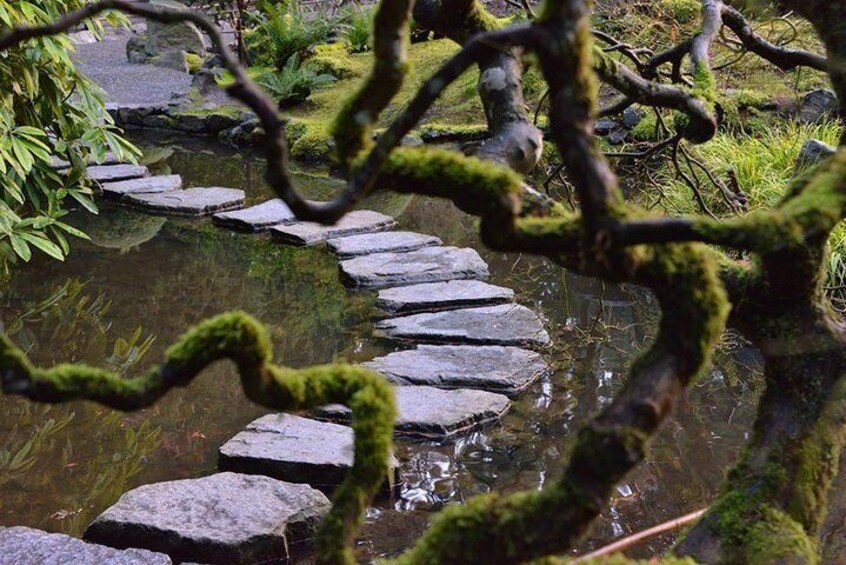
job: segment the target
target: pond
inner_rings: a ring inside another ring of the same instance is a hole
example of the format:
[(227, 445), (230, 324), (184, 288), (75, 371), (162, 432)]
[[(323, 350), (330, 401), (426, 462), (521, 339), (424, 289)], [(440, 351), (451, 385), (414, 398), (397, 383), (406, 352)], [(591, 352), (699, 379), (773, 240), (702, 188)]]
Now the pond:
[[(273, 336), (277, 361), (296, 368), (339, 360), (365, 361), (399, 347), (371, 337), (374, 293), (348, 293), (339, 281), (336, 261), (325, 249), (282, 247), (265, 237), (232, 233), (214, 228), (208, 220), (164, 219), (105, 205), (99, 217), (78, 213), (73, 221), (91, 235), (92, 242), (78, 242), (65, 263), (39, 258), (15, 272), (0, 301), (4, 328), (40, 365), (68, 361), (105, 365), (134, 374), (157, 364), (166, 349), (188, 326), (228, 309), (244, 309), (267, 324)], [(402, 489), (394, 498), (381, 500), (370, 512), (360, 545), (361, 559), (392, 555), (409, 546), (438, 508), (492, 490), (504, 492), (539, 488), (558, 477), (575, 440), (575, 431), (613, 398), (634, 355), (647, 343), (658, 314), (649, 295), (637, 289), (606, 286), (568, 274), (541, 259), (485, 251), (476, 236), (476, 222), (443, 201), (380, 193), (363, 206), (396, 216), (402, 228), (439, 235), (448, 245), (475, 247), (490, 265), (493, 283), (514, 288), (520, 302), (541, 314), (556, 344), (550, 355), (557, 369), (552, 375), (515, 399), (512, 411), (498, 423), (447, 442), (397, 441)], [(146, 483), (201, 476), (215, 472), (218, 447), (264, 411), (244, 398), (233, 366), (216, 363), (185, 389), (173, 391), (153, 408), (127, 415), (87, 403), (48, 406), (0, 396), (0, 525), (23, 525), (80, 536), (89, 522), (127, 490)], [(735, 460), (749, 432), (760, 387), (759, 364), (755, 351), (733, 342), (717, 355), (713, 368), (693, 388), (654, 442), (648, 459), (617, 488), (612, 503), (579, 551), (584, 551), (706, 506), (712, 500), (726, 468)], [(153, 172), (182, 174), (188, 186), (225, 186), (245, 189), (251, 203), (272, 197), (262, 180), (262, 163), (256, 156), (187, 141), (139, 138)], [(327, 198), (341, 185), (318, 171), (301, 170), (296, 175), (308, 198)], [(845, 556), (838, 532), (845, 514), (838, 496), (826, 529), (828, 563)], [(648, 556), (667, 549), (673, 538), (671, 534), (640, 545), (631, 555)]]

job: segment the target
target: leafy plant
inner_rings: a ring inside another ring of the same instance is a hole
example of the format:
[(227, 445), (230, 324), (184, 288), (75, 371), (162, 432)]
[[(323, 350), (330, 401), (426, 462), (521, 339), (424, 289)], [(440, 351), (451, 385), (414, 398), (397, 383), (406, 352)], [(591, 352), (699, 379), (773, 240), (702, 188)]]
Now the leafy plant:
[(339, 18), (326, 13), (307, 19), (296, 9), (283, 3), (273, 4), (266, 2), (261, 5), (261, 21), (255, 29), (246, 34), (245, 41), (251, 62), (260, 66), (271, 66), (280, 70), (284, 69), (290, 58), (307, 50), (316, 44), (326, 43), (339, 23)]
[[(82, 232), (61, 221), (71, 203), (96, 212), (89, 183), (84, 173), (84, 164), (90, 160), (101, 162), (108, 150), (123, 158), (131, 158), (138, 152), (121, 137), (105, 110), (102, 91), (77, 71), (72, 62), (73, 43), (66, 35), (33, 40), (19, 47), (5, 51), (0, 56), (0, 81), (3, 85), (3, 95), (0, 99), (0, 261), (4, 270), (16, 260), (29, 261), (35, 250), (61, 260), (70, 252), (66, 236), (85, 237)], [(36, 25), (50, 22), (66, 12), (86, 4), (84, 0), (0, 0), (0, 29), (17, 25)], [(102, 22), (87, 23), (89, 31), (99, 36), (103, 31)], [(53, 161), (55, 155), (70, 163), (64, 171), (58, 170)], [(123, 16), (112, 14), (106, 18), (114, 26), (127, 21)]]
[(278, 102), (281, 107), (286, 107), (305, 102), (314, 90), (335, 82), (335, 77), (330, 74), (321, 74), (306, 66), (300, 64), (299, 56), (294, 54), (280, 71), (273, 69), (265, 69), (253, 70), (260, 85), (268, 91)]
[(361, 53), (371, 50), (371, 31), (373, 23), (373, 11), (365, 8), (355, 7), (349, 10), (344, 19), (344, 40), (349, 50), (354, 53)]

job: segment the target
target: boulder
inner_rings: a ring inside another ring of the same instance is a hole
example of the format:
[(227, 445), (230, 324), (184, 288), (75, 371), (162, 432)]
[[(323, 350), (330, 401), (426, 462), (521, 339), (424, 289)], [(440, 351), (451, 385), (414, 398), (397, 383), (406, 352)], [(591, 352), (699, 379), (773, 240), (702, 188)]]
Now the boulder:
[(809, 139), (803, 145), (798, 156), (796, 165), (801, 168), (813, 166), (817, 164), (826, 158), (835, 154), (837, 149), (817, 139)]
[(207, 564), (245, 565), (257, 562), (289, 558), (294, 549), (313, 537), (319, 522), (329, 509), (330, 503), (324, 494), (307, 485), (287, 483), (267, 477), (224, 472), (206, 477), (149, 484), (127, 492), (112, 506), (95, 519), (85, 532), (84, 539), (118, 548), (137, 547), (168, 554), (176, 562), (190, 561)]
[(799, 110), (799, 120), (806, 123), (816, 123), (825, 119), (830, 119), (836, 117), (838, 113), (838, 101), (834, 92), (827, 89), (820, 89), (807, 93), (802, 99)]
[[(174, 24), (166, 24), (149, 20), (147, 27), (147, 50), (153, 55), (159, 55), (172, 51), (181, 51), (205, 56), (207, 49), (207, 42), (201, 31), (192, 22), (182, 22)], [(150, 0), (150, 5), (175, 9), (188, 9), (185, 5), (174, 0)]]

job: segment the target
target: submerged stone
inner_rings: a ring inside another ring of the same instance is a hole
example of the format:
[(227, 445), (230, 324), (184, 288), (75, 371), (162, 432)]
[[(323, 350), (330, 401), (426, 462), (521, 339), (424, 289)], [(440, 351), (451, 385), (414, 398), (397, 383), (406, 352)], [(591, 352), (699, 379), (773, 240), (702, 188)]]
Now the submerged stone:
[(178, 175), (166, 175), (162, 176), (145, 177), (117, 182), (111, 182), (102, 184), (102, 190), (104, 195), (109, 197), (120, 198), (128, 194), (158, 193), (175, 191), (182, 188), (182, 178)]
[(103, 166), (99, 165), (93, 166), (89, 166), (86, 170), (89, 177), (94, 181), (99, 183), (123, 181), (148, 176), (149, 174), (147, 167), (139, 165), (118, 164), (116, 165), (109, 165)]
[[(394, 431), (400, 435), (440, 439), (464, 432), (499, 419), (510, 409), (511, 403), (507, 397), (499, 394), (478, 390), (461, 389), (457, 390), (445, 390), (424, 386), (404, 386), (395, 388), (398, 413)], [(349, 421), (351, 412), (343, 405), (329, 405), (320, 409), (320, 416), (334, 421)]]
[(429, 247), (407, 253), (380, 253), (358, 257), (340, 262), (341, 277), (345, 284), (351, 287), (366, 288), (377, 288), (435, 282), (458, 279), (483, 279), (489, 276), (488, 266), (474, 249), (466, 248), (443, 247)]
[(434, 236), (406, 231), (394, 231), (359, 235), (330, 240), (326, 243), (329, 249), (341, 258), (348, 258), (377, 253), (393, 252), (397, 253), (415, 251), (425, 247), (442, 245), (442, 240)]
[(157, 483), (139, 487), (126, 493), (112, 506), (95, 519), (85, 532), (85, 539), (115, 547), (139, 547), (168, 554), (175, 562), (190, 561), (209, 564), (246, 564), (289, 557), (293, 546), (311, 538), (319, 522), (328, 511), (330, 503), (325, 495), (307, 485), (287, 483), (267, 477), (225, 472), (201, 478)]
[(523, 390), (551, 371), (550, 367), (539, 353), (516, 347), (492, 346), (443, 346), (421, 345), (415, 349), (396, 352), (361, 364), (383, 375), (391, 382), (397, 385), (425, 385), (443, 388), (462, 388), (486, 390), (511, 395)]
[(327, 490), (340, 484), (353, 464), (354, 450), (354, 433), (351, 427), (313, 420), (289, 414), (270, 414), (257, 419), (221, 447), (219, 453), (219, 470), (263, 475), (291, 482), (306, 483), (322, 490)]
[(250, 207), (235, 211), (218, 213), (213, 216), (213, 222), (220, 226), (240, 231), (254, 232), (263, 230), (273, 225), (286, 224), (296, 221), (296, 217), (287, 205), (280, 199), (275, 199)]
[(270, 229), (274, 238), (283, 243), (298, 245), (312, 245), (332, 239), (366, 233), (381, 232), (392, 228), (397, 224), (393, 218), (377, 212), (365, 210), (357, 210), (346, 215), (334, 225), (330, 226), (312, 222), (297, 222), (289, 225), (275, 226)]
[(111, 565), (171, 565), (172, 561), (168, 555), (135, 548), (122, 550), (90, 543), (62, 534), (46, 532), (26, 527), (0, 527), (0, 565), (52, 565), (59, 564), (92, 565), (106, 564)]
[(245, 194), (242, 190), (227, 188), (212, 187), (208, 188), (191, 188), (184, 190), (153, 194), (129, 194), (124, 197), (123, 201), (133, 206), (154, 212), (159, 212), (172, 215), (197, 216), (207, 215), (218, 211), (233, 209), (242, 206), (245, 200)]
[(390, 315), (398, 315), (421, 312), (429, 312), (460, 308), (510, 303), (514, 301), (514, 290), (475, 280), (454, 280), (445, 282), (422, 284), (386, 289), (379, 292), (376, 306)]
[(376, 324), (376, 335), (394, 339), (434, 343), (440, 343), (542, 347), (550, 345), (551, 341), (541, 321), (536, 314), (524, 306), (513, 304), (472, 308), (432, 313), (424, 313), (383, 320)]

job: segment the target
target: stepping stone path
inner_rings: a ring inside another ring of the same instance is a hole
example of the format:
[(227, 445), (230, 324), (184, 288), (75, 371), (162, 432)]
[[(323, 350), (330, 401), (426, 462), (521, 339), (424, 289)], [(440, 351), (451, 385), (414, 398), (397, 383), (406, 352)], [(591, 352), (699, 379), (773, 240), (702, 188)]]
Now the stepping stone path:
[(295, 245), (306, 246), (324, 242), (328, 240), (348, 236), (383, 231), (393, 228), (397, 224), (393, 218), (373, 211), (362, 210), (349, 213), (333, 226), (328, 226), (312, 222), (297, 222), (292, 224), (271, 227), (271, 232), (274, 238), (280, 242)]
[(86, 171), (89, 177), (94, 181), (98, 183), (115, 182), (145, 177), (149, 175), (149, 171), (146, 166), (123, 164), (100, 166), (89, 166)]
[(540, 354), (522, 348), (497, 346), (443, 346), (421, 345), (414, 349), (397, 352), (365, 362), (362, 366), (382, 374), (391, 382), (399, 386), (412, 385), (425, 385), (451, 389), (459, 388), (478, 389), (497, 392), (511, 396), (523, 391), (543, 376), (551, 373), (551, 368)]
[[(424, 386), (403, 386), (395, 389), (398, 414), (394, 429), (397, 434), (422, 438), (443, 439), (497, 420), (510, 409), (511, 401), (503, 395), (479, 390), (445, 390)], [(351, 412), (347, 407), (340, 405), (329, 405), (319, 410), (319, 416), (329, 420), (347, 422), (350, 418)]]
[(183, 216), (201, 216), (224, 210), (236, 209), (243, 205), (245, 200), (245, 194), (242, 190), (227, 188), (214, 187), (210, 188), (191, 188), (183, 190), (160, 193), (144, 194), (127, 194), (122, 201), (134, 207), (150, 211)]
[(443, 240), (434, 236), (411, 232), (393, 231), (346, 237), (327, 241), (327, 247), (341, 259), (346, 259), (363, 255), (388, 252), (403, 253), (418, 250), (425, 247), (441, 245)]
[(281, 199), (274, 199), (255, 206), (235, 211), (218, 213), (213, 216), (213, 221), (216, 225), (240, 231), (251, 232), (261, 231), (275, 225), (288, 224), (296, 221), (296, 217), (287, 205)]
[(253, 421), (242, 431), (222, 446), (219, 452), (219, 470), (261, 475), (292, 482), (304, 482), (322, 490), (328, 490), (340, 484), (352, 466), (354, 453), (354, 434), (352, 428), (327, 422), (322, 422), (288, 414), (270, 414)]
[[(71, 167), (71, 163), (57, 156), (51, 156), (51, 167), (58, 170), (65, 170)], [(113, 152), (107, 151), (99, 164), (97, 165), (105, 166), (121, 164), (121, 162)]]
[(461, 279), (483, 279), (489, 276), (488, 266), (474, 249), (467, 248), (443, 247), (429, 247), (407, 253), (375, 253), (340, 262), (341, 278), (349, 287), (360, 288), (378, 288)]
[(62, 534), (50, 533), (25, 527), (14, 527), (4, 528), (0, 527), (0, 565), (43, 565), (72, 564), (93, 565), (98, 564), (121, 565), (171, 565), (172, 561), (168, 555), (140, 549), (131, 549), (121, 550), (90, 543)]
[(329, 511), (330, 503), (324, 494), (307, 485), (287, 483), (267, 477), (226, 472), (200, 478), (150, 484), (128, 491), (112, 506), (95, 519), (85, 532), (85, 540), (115, 547), (138, 547), (167, 554), (176, 562), (190, 561), (207, 564), (243, 565), (274, 559), (288, 558), (292, 548), (312, 537), (320, 520)]
[[(340, 277), (348, 287), (382, 289), (375, 304), (384, 319), (376, 323), (375, 335), (418, 344), (414, 349), (389, 354), (362, 364), (394, 382), (399, 414), (395, 427), (396, 435), (442, 441), (500, 419), (512, 406), (507, 395), (516, 395), (552, 371), (541, 355), (528, 349), (548, 346), (551, 340), (535, 312), (516, 304), (513, 290), (479, 281), (490, 276), (487, 264), (474, 249), (443, 246), (439, 237), (394, 229), (394, 218), (369, 210), (354, 211), (332, 226), (297, 220), (287, 205), (278, 199), (244, 209), (244, 191), (225, 188), (182, 188), (179, 176), (149, 177), (146, 167), (118, 165), (88, 167), (89, 174), (102, 185), (106, 195), (118, 198), (120, 202), (153, 213), (196, 216), (214, 213), (213, 222), (221, 227), (250, 232), (268, 231), (278, 243), (302, 246), (324, 243), (340, 259)], [(153, 561), (115, 560), (119, 564), (183, 562), (240, 564), (288, 558), (291, 550), (310, 538), (331, 504), (322, 492), (339, 484), (353, 464), (355, 435), (350, 427), (325, 421), (348, 422), (352, 412), (342, 405), (321, 407), (314, 420), (289, 414), (273, 414), (257, 419), (219, 448), (220, 473), (206, 477), (145, 485), (128, 492), (89, 526), (85, 539), (119, 548), (134, 547), (160, 552), (133, 551)], [(0, 565), (3, 558), (4, 530), (0, 529)], [(88, 550), (101, 547), (74, 540)], [(117, 552), (127, 560), (131, 552)]]
[(460, 343), (464, 344), (526, 346), (540, 348), (550, 345), (551, 341), (541, 321), (536, 314), (524, 306), (512, 304), (505, 304), (440, 312), (416, 314), (379, 321), (376, 325), (376, 335), (397, 340), (434, 343)]
[(144, 194), (170, 192), (182, 189), (182, 178), (178, 175), (161, 176), (145, 177), (116, 182), (103, 183), (101, 186), (104, 196), (116, 198), (121, 198), (129, 194)]
[(514, 302), (515, 295), (513, 290), (474, 280), (453, 280), (444, 282), (391, 288), (380, 291), (377, 298), (376, 307), (391, 315), (400, 315), (423, 312), (430, 312), (468, 307), (504, 304)]

